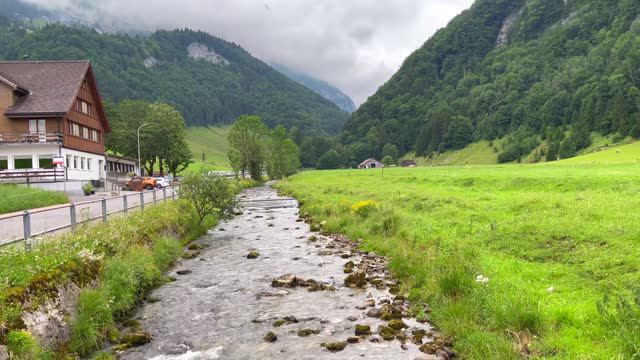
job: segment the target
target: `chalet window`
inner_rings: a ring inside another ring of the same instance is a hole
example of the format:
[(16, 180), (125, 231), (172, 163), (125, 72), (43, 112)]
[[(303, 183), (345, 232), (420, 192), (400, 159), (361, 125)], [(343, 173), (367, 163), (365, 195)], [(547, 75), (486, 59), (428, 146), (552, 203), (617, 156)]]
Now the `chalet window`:
[(91, 170), (92, 166), (92, 160), (91, 158), (87, 158), (87, 170)]
[(79, 158), (78, 156), (74, 156), (73, 168), (75, 169), (79, 169)]
[(79, 137), (80, 135), (80, 127), (78, 124), (74, 123), (70, 123), (70, 131), (71, 135)]
[(90, 132), (90, 140), (95, 141), (99, 141), (98, 131), (93, 129), (91, 129)]
[(85, 157), (81, 157), (81, 170), (85, 170), (86, 168), (86, 159)]
[(87, 139), (89, 139), (89, 128), (83, 126), (82, 129), (82, 138)]
[(74, 158), (70, 155), (66, 155), (66, 164), (67, 168), (68, 168), (72, 169), (73, 167), (72, 158)]
[(89, 115), (91, 115), (91, 109), (90, 104), (82, 100), (78, 100), (78, 106), (77, 110), (82, 113)]
[(42, 134), (46, 133), (46, 121), (43, 119), (35, 120), (37, 119), (30, 119), (29, 122), (29, 132), (33, 134), (39, 133)]

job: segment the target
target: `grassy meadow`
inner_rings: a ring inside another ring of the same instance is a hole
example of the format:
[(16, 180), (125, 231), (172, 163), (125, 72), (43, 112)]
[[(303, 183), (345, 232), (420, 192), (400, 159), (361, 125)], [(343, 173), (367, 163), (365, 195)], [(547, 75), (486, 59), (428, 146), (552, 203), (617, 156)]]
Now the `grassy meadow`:
[(66, 195), (61, 192), (55, 192), (21, 186), (10, 184), (0, 185), (0, 209), (0, 214), (8, 213), (30, 209), (68, 203), (69, 201)]
[[(187, 129), (186, 140), (193, 154), (194, 164), (190, 165), (189, 170), (227, 170), (230, 168), (227, 156), (228, 144), (227, 137), (230, 127), (226, 126), (217, 126), (215, 127), (191, 127)], [(202, 159), (203, 152), (205, 156), (204, 162)]]
[[(278, 185), (281, 190), (300, 199), (306, 212), (317, 222), (326, 221), (324, 231), (344, 233), (354, 239), (362, 239), (362, 248), (389, 256), (391, 267), (412, 299), (419, 304), (428, 304), (434, 312), (425, 314), (444, 332), (454, 336), (456, 349), (463, 359), (514, 359), (522, 357), (565, 359), (630, 359), (640, 356), (640, 292), (634, 289), (640, 282), (640, 167), (636, 162), (580, 165), (585, 162), (577, 158), (573, 161), (533, 165), (501, 165), (384, 169), (384, 179), (379, 170), (306, 171)], [(377, 204), (371, 212), (354, 213), (353, 204), (371, 199)], [(628, 153), (623, 148), (609, 152), (609, 157)], [(422, 313), (423, 306), (416, 306), (416, 312)]]

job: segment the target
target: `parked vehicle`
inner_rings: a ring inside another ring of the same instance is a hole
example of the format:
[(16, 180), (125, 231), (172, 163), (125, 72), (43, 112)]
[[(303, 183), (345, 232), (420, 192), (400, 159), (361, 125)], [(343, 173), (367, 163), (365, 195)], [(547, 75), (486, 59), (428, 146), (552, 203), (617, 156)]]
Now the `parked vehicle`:
[(157, 182), (155, 178), (151, 177), (142, 177), (136, 176), (130, 180), (127, 184), (127, 186), (131, 191), (135, 191), (152, 190), (157, 187)]
[(155, 179), (157, 183), (156, 187), (159, 189), (165, 188), (170, 186), (171, 185), (169, 181), (166, 177), (157, 177), (153, 178)]

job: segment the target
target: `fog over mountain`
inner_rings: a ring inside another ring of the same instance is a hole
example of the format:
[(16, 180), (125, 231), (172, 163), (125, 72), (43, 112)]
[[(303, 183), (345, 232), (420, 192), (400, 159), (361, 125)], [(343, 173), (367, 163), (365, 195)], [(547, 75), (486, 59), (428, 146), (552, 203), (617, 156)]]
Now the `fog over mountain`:
[(97, 2), (82, 0), (18, 0), (58, 13), (64, 10), (65, 16), (85, 19), (87, 23), (99, 23), (106, 30), (147, 31), (185, 27), (206, 31), (239, 44), (256, 56), (270, 63), (282, 64), (328, 82), (347, 93), (358, 105), (375, 92), (400, 66), (404, 58), (458, 13), (471, 5), (472, 0), (402, 0), (390, 2), (372, 2), (368, 0), (354, 0), (346, 2), (329, 2), (286, 0), (257, 1), (253, 0), (224, 1), (220, 0), (156, 0), (152, 2), (139, 0), (104, 0)]

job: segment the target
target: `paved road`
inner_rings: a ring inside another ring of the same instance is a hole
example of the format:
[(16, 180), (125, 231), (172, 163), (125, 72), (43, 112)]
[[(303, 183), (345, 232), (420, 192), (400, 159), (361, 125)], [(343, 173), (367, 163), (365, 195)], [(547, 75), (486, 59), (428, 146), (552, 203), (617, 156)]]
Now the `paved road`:
[[(31, 210), (31, 234), (40, 234), (57, 230), (58, 229), (63, 230), (71, 225), (70, 212), (70, 204), (63, 205)], [(23, 220), (22, 212), (18, 212), (10, 214), (0, 215), (0, 245), (8, 243), (16, 240), (23, 239), (24, 235)], [(102, 214), (102, 205), (100, 199), (93, 199), (92, 202), (77, 203), (76, 208), (76, 221), (78, 222), (101, 218)], [(123, 196), (107, 198), (107, 212), (111, 216), (122, 213), (123, 207)], [(128, 208), (138, 208), (141, 202), (139, 192), (127, 192), (127, 198)], [(144, 198), (145, 204), (153, 204), (153, 195), (150, 190), (149, 192), (144, 192)], [(162, 201), (164, 198), (162, 190), (156, 190), (157, 201)], [(166, 192), (168, 199), (172, 196), (173, 188), (169, 188)]]

